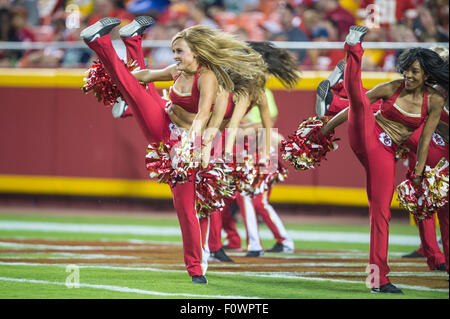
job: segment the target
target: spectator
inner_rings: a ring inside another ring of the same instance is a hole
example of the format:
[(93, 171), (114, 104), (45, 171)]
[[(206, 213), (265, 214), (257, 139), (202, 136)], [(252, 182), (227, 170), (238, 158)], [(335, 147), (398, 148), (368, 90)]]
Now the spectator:
[(414, 22), (414, 32), (419, 40), (423, 42), (448, 42), (449, 38), (443, 31), (440, 26), (436, 24), (436, 22), (429, 9), (423, 6), (418, 9), (418, 18)]
[[(81, 48), (68, 48), (64, 53), (61, 63), (61, 67), (70, 68), (80, 68), (84, 67), (89, 64), (93, 57), (92, 50), (86, 47)], [(65, 36), (65, 41), (82, 41), (80, 34), (81, 30), (82, 30), (88, 26), (87, 17), (82, 16), (80, 20), (80, 28), (74, 29), (69, 30)]]
[[(399, 24), (392, 27), (390, 31), (390, 37), (392, 41), (397, 42), (419, 42), (415, 35), (412, 29), (406, 24)], [(396, 60), (403, 50), (385, 50), (385, 55), (383, 61), (382, 70), (388, 72), (396, 72)]]
[[(280, 33), (275, 34), (272, 38), (273, 41), (296, 41), (300, 42), (305, 41), (309, 41), (309, 39), (299, 28), (299, 19), (296, 15), (295, 9), (290, 5), (281, 5), (278, 9), (280, 23), (282, 30)], [(306, 50), (289, 50), (293, 52), (297, 59), (301, 63), (305, 59), (306, 55)]]
[[(9, 31), (8, 37), (10, 41), (25, 42), (35, 42), (35, 37), (30, 26), (27, 21), (27, 8), (20, 6), (17, 7), (13, 8), (7, 12), (10, 16), (9, 25), (7, 28)], [(9, 61), (14, 65), (21, 66), (25, 58), (31, 53), (36, 50), (29, 50), (25, 51), (9, 51)]]
[(434, 16), (438, 18), (438, 23), (442, 31), (449, 37), (449, 1), (447, 0), (437, 0), (438, 5), (436, 9), (436, 13)]
[(187, 23), (186, 27), (189, 27), (195, 25), (204, 25), (214, 29), (219, 29), (219, 27), (215, 21), (206, 15), (205, 6), (200, 3), (196, 2), (195, 4), (193, 3), (189, 3), (188, 6), (190, 19)]
[[(22, 67), (59, 67), (65, 52), (65, 50), (58, 47), (54, 45), (50, 42), (46, 48), (42, 50), (37, 50), (29, 54), (26, 59), (22, 59)], [(50, 33), (51, 35), (50, 41), (64, 41), (65, 39), (66, 28), (65, 13), (62, 11), (58, 11), (59, 14), (55, 14), (52, 21), (51, 25), (53, 32)]]
[[(0, 0), (0, 42), (7, 41), (17, 41), (14, 30), (12, 26), (11, 18), (11, 5), (9, 0)], [(8, 67), (12, 66), (14, 60), (18, 59), (19, 52), (15, 51), (5, 50), (0, 50), (0, 67)]]
[[(300, 28), (310, 39), (312, 35), (312, 30), (318, 26), (319, 21), (321, 21), (322, 17), (318, 10), (317, 10), (313, 8), (309, 8), (301, 12), (301, 17), (302, 17), (300, 25)], [(298, 9), (297, 12), (299, 11)]]
[(248, 33), (245, 28), (239, 27), (241, 28), (237, 28), (233, 33), (239, 40), (244, 41), (249, 41), (249, 37)]
[[(321, 19), (318, 24), (320, 26), (324, 28), (328, 31), (329, 37), (329, 41), (335, 42), (339, 42), (340, 41), (337, 23), (333, 20), (329, 19)], [(345, 54), (342, 55), (345, 56)]]
[(134, 20), (134, 15), (121, 8), (120, 9), (115, 1), (107, 0), (95, 0), (94, 5), (94, 12), (89, 20), (88, 25), (92, 25), (93, 24), (102, 18), (107, 17), (114, 17), (122, 20), (123, 23), (128, 23)]
[(160, 14), (165, 11), (168, 6), (169, 6), (171, 1), (167, 0), (132, 0), (127, 2), (126, 9), (127, 11), (137, 16), (140, 15), (147, 15), (151, 16), (155, 18), (159, 17)]
[[(149, 66), (152, 68), (160, 69), (174, 63), (172, 49), (169, 47), (162, 47), (160, 48), (153, 48), (151, 51), (151, 57), (149, 60)], [(181, 30), (177, 24), (174, 23), (170, 24), (170, 23), (163, 26), (159, 25), (154, 25), (147, 35), (145, 39), (149, 39), (150, 36), (152, 40), (170, 40)]]
[(189, 19), (189, 9), (188, 5), (186, 1), (174, 1), (170, 5), (166, 7), (165, 11), (161, 13), (157, 20), (158, 24), (172, 24), (176, 23), (181, 29), (185, 29)]
[[(67, 1), (63, 0), (48, 0), (46, 1), (35, 1), (33, 2), (37, 3), (39, 15), (39, 19), (40, 19), (42, 25), (48, 25), (50, 24), (52, 19), (52, 15), (60, 8), (64, 6), (62, 5)], [(70, 0), (65, 4), (69, 5), (71, 2), (75, 1), (79, 1), (77, 0)], [(88, 0), (90, 2), (94, 0)]]
[(349, 11), (345, 9), (340, 5), (338, 0), (317, 0), (317, 6), (318, 10), (323, 12), (325, 18), (335, 21), (338, 28), (339, 38), (342, 42), (348, 33), (350, 26), (357, 24), (355, 18)]
[(11, 11), (12, 17), (11, 23), (15, 31), (15, 35), (16, 41), (27, 42), (32, 42), (36, 40), (31, 27), (28, 23), (27, 17), (28, 13), (26, 8), (20, 6), (15, 8)]
[[(345, 52), (341, 49), (309, 49), (308, 52), (308, 58), (304, 61), (304, 65), (302, 65), (302, 68), (308, 67), (314, 70), (329, 70), (333, 69), (341, 60), (345, 58)], [(316, 24), (311, 33), (312, 41), (325, 42), (333, 42), (338, 41), (338, 36), (337, 29), (333, 21), (329, 20), (319, 20)]]
[(251, 11), (255, 10), (258, 6), (260, 1), (256, 0), (223, 0), (223, 3), (226, 11), (229, 11), (234, 12), (239, 14), (239, 13)]
[(82, 16), (88, 16), (92, 14), (94, 9), (94, 0), (67, 0), (65, 6), (66, 8), (71, 5), (76, 5), (78, 10), (84, 15)]
[(27, 13), (27, 21), (28, 25), (32, 26), (36, 26), (40, 24), (38, 5), (37, 6), (37, 1), (33, 0), (17, 0), (13, 2), (13, 8), (20, 7), (22, 7), (26, 9)]
[[(303, 66), (309, 64), (309, 68), (313, 70), (328, 70), (331, 64), (331, 60), (328, 56), (328, 50), (324, 49), (309, 49), (308, 52), (308, 57), (304, 60)], [(329, 42), (329, 34), (327, 30), (320, 27), (318, 27), (313, 29), (311, 33), (311, 37), (312, 41), (319, 42)]]
[[(246, 40), (299, 41), (342, 41), (350, 25), (355, 24), (354, 12), (367, 14), (366, 10), (369, 5), (377, 3), (382, 24), (378, 30), (373, 30), (366, 35), (366, 40), (376, 41), (421, 42), (447, 42), (449, 37), (448, 22), (448, 0), (297, 0), (283, 1), (281, 5), (272, 0), (136, 0), (0, 0), (0, 41), (79, 41), (79, 30), (67, 28), (66, 10), (68, 5), (77, 5), (83, 17), (82, 26), (87, 26), (106, 16), (113, 16), (122, 20), (122, 26), (134, 20), (134, 15), (152, 15), (158, 22), (145, 37), (168, 41), (175, 30), (179, 30), (191, 25), (201, 24), (231, 32)], [(18, 66), (77, 67), (84, 67), (87, 60), (94, 58), (90, 51), (82, 48), (61, 49), (50, 44), (43, 50), (24, 51), (14, 50), (0, 50), (0, 67)], [(342, 59), (344, 51), (317, 49), (307, 53), (305, 49), (291, 50), (305, 68), (328, 69)], [(368, 50), (363, 63), (364, 70), (376, 70), (395, 71), (394, 64), (399, 50)], [(144, 52), (157, 67), (173, 62), (165, 56), (172, 56), (170, 50), (145, 48)], [(116, 50), (123, 59), (125, 51), (121, 41), (114, 41)], [(112, 39), (118, 39), (118, 27), (111, 34)]]
[[(361, 19), (365, 19), (368, 17), (369, 11), (367, 7), (376, 3), (377, 9), (376, 11), (379, 13), (379, 18), (380, 26), (389, 29), (393, 25), (400, 23), (406, 23), (411, 25), (412, 20), (416, 18), (417, 14), (416, 6), (413, 0), (397, 0), (385, 1), (365, 0), (361, 0), (360, 3), (360, 8), (358, 11), (358, 17)], [(393, 3), (395, 7), (392, 6)]]
[[(363, 56), (362, 63), (362, 69), (365, 71), (379, 71), (384, 63), (383, 61), (385, 57), (385, 49), (366, 49)], [(372, 28), (374, 29), (369, 29), (368, 33), (364, 36), (364, 41), (369, 42), (384, 42), (386, 37), (385, 30), (384, 28)]]

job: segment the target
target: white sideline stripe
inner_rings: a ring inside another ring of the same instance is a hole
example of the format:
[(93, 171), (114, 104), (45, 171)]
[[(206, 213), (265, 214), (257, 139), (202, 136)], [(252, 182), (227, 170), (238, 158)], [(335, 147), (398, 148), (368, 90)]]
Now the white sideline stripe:
[[(137, 259), (140, 257), (132, 256), (111, 255), (97, 254), (85, 254), (83, 255), (71, 253), (50, 253), (46, 254), (41, 252), (31, 252), (27, 253), (26, 252), (26, 256), (7, 256), (0, 255), (1, 258), (14, 260), (15, 259), (25, 259), (23, 258), (32, 259), (38, 258), (51, 259), (65, 259), (69, 258), (80, 259), (97, 259), (95, 258), (102, 259)], [(16, 253), (9, 252), (8, 254), (11, 255), (24, 254), (20, 252)], [(51, 256), (38, 257), (40, 255), (49, 255)], [(32, 256), (37, 254), (38, 256)], [(28, 257), (27, 255), (32, 255)]]
[[(135, 250), (144, 249), (147, 247), (125, 246), (97, 246), (59, 245), (37, 244), (33, 244), (10, 242), (4, 242), (0, 241), (0, 247), (31, 249), (43, 249), (66, 250), (78, 250), (82, 251), (95, 250), (128, 250), (126, 249)], [(329, 258), (340, 259), (369, 258), (368, 252), (356, 251), (352, 251), (351, 253), (343, 252), (329, 253), (325, 252), (317, 253), (305, 253), (303, 252), (286, 254), (266, 253), (265, 257), (274, 257), (284, 259), (296, 259), (300, 258), (305, 259), (331, 259)], [(403, 252), (392, 252), (388, 255), (393, 258), (406, 254)], [(243, 256), (243, 252), (228, 252), (228, 256)], [(155, 246), (151, 249), (167, 249), (163, 246)], [(151, 243), (158, 245), (158, 242)]]
[[(150, 235), (167, 236), (180, 236), (181, 234), (179, 227), (165, 226), (116, 225), (98, 224), (73, 224), (61, 223), (39, 222), (7, 221), (1, 221), (0, 226), (1, 230), (47, 231), (60, 232), (89, 233), (114, 234)], [(355, 243), (369, 243), (370, 237), (368, 233), (329, 232), (307, 231), (288, 230), (288, 234), (292, 240), (307, 241)], [(420, 244), (420, 238), (416, 235), (390, 235), (389, 242), (393, 244), (411, 246), (416, 246)], [(264, 229), (259, 232), (262, 239), (273, 239), (273, 234), (268, 229)], [(242, 238), (245, 238), (245, 230), (239, 229), (238, 231)]]
[[(352, 281), (340, 279), (310, 277), (295, 276), (290, 273), (266, 272), (225, 272), (209, 271), (208, 274), (226, 275), (230, 275), (234, 276), (239, 275), (253, 277), (260, 277), (271, 278), (275, 277), (285, 279), (297, 279), (313, 281), (325, 281), (358, 284), (362, 284), (365, 282), (359, 281)], [(85, 265), (80, 265), (79, 268), (84, 268), (118, 270), (138, 270), (142, 271), (165, 272), (184, 273), (186, 270), (170, 270), (145, 267), (124, 267)], [(448, 289), (439, 289), (420, 286), (400, 285), (395, 285), (398, 287), (407, 289), (427, 291), (448, 292)], [(10, 263), (0, 262), (0, 265), (8, 265), (31, 266), (42, 266), (65, 267), (65, 265), (57, 264), (22, 263)]]
[[(242, 264), (230, 264), (225, 265), (228, 267), (253, 267), (257, 266), (261, 267), (293, 267), (297, 266), (310, 267), (331, 267), (329, 268), (338, 267), (366, 267), (368, 263), (328, 263), (325, 261), (321, 263), (310, 263), (306, 262), (304, 263), (291, 263), (269, 264), (246, 264), (248, 263)], [(427, 264), (417, 263), (408, 263), (389, 263), (389, 266), (395, 266), (416, 267), (427, 267)], [(213, 267), (217, 265), (223, 266), (223, 263), (211, 263), (209, 267)], [(159, 264), (161, 266), (173, 266), (173, 264)], [(184, 264), (179, 264), (179, 266), (184, 266)], [(157, 266), (158, 264), (153, 264)]]
[[(179, 246), (183, 244), (180, 242), (168, 241), (154, 240), (132, 239), (122, 239), (124, 240), (120, 240), (120, 242), (126, 242), (132, 244), (156, 244), (160, 246), (166, 245), (169, 246), (173, 246), (175, 245)], [(118, 241), (106, 238), (104, 239), (95, 239), (95, 241), (98, 241), (102, 243), (115, 243)], [(48, 240), (57, 241), (59, 240), (54, 238), (56, 237), (48, 237), (42, 236), (38, 238), (42, 240)], [(26, 240), (30, 239), (30, 237), (20, 236), (14, 236), (14, 239), (21, 240)], [(0, 223), (1, 225), (1, 220)]]
[[(123, 287), (119, 286), (103, 285), (85, 284), (81, 283), (79, 285), (80, 287), (89, 288), (100, 289), (119, 292), (126, 293), (133, 293), (145, 295), (162, 296), (173, 296), (194, 297), (207, 298), (230, 299), (260, 299), (259, 297), (237, 296), (210, 295), (191, 294), (183, 293), (167, 293), (154, 291), (150, 291), (134, 288)], [(40, 280), (28, 279), (16, 278), (0, 277), (0, 280), (4, 281), (19, 282), (39, 284), (56, 285), (63, 286), (67, 285), (65, 283), (57, 282), (52, 282)]]
[[(321, 253), (319, 254), (306, 254), (300, 253), (276, 255), (265, 253), (263, 258), (265, 257), (269, 258), (286, 259), (325, 259), (323, 260), (332, 259), (343, 259), (341, 260), (358, 258), (361, 259), (367, 259), (370, 255), (366, 252), (364, 255), (354, 254), (356, 255), (343, 253), (341, 254), (338, 253), (330, 255), (330, 254), (326, 255), (326, 256)], [(234, 253), (227, 253), (228, 256), (233, 257), (243, 256), (242, 254)], [(390, 253), (388, 257), (392, 257)]]
[[(365, 282), (358, 281), (354, 281), (338, 279), (325, 278), (307, 277), (296, 276), (286, 275), (281, 275), (277, 273), (272, 273), (268, 275), (266, 274), (252, 274), (240, 273), (238, 274), (246, 276), (267, 277), (272, 278), (274, 277), (286, 279), (298, 279), (314, 281), (325, 281), (345, 283), (359, 284), (363, 284)], [(400, 288), (416, 290), (427, 291), (444, 292), (448, 292), (448, 289), (442, 289), (432, 288), (420, 286), (415, 286), (396, 284), (397, 287)], [(237, 274), (233, 272), (224, 273), (227, 274)], [(222, 274), (222, 272), (213, 272), (216, 274)]]
[[(367, 277), (368, 273), (366, 272), (277, 272), (277, 274), (286, 275), (305, 276), (318, 275), (341, 276), (347, 277), (348, 276), (362, 276)], [(409, 276), (416, 277), (448, 277), (447, 273), (443, 272), (436, 273), (422, 272), (390, 272), (388, 277), (405, 277)], [(260, 272), (252, 272), (255, 273), (262, 273)], [(268, 275), (273, 273), (269, 272)]]
[[(69, 250), (78, 250), (82, 251), (91, 250), (137, 250), (148, 249), (148, 247), (128, 246), (95, 246), (63, 245), (59, 245), (37, 244), (17, 243), (1, 242), (0, 240), (0, 247), (8, 247), (28, 249), (32, 248), (37, 249), (46, 249)], [(166, 249), (166, 247), (160, 247), (152, 247), (152, 249)]]

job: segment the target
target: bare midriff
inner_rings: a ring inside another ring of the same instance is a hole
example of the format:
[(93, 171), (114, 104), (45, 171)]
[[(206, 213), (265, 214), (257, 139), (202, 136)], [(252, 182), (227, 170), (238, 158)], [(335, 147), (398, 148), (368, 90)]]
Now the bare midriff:
[(405, 141), (413, 134), (414, 130), (411, 130), (402, 124), (397, 122), (392, 121), (383, 117), (379, 110), (375, 115), (375, 120), (378, 125), (390, 136), (393, 142), (397, 145), (401, 145)]
[[(174, 124), (181, 128), (183, 128), (189, 130), (191, 127), (196, 115), (196, 113), (192, 113), (185, 110), (181, 107), (180, 106), (175, 104), (172, 104), (166, 108), (170, 119)], [(219, 130), (222, 131), (228, 126), (230, 119), (223, 119), (220, 125)]]
[(168, 114), (171, 121), (176, 125), (181, 128), (187, 129), (188, 130), (190, 129), (196, 115), (195, 113), (192, 113), (185, 110), (181, 107), (177, 105), (173, 104), (171, 104), (167, 109)]

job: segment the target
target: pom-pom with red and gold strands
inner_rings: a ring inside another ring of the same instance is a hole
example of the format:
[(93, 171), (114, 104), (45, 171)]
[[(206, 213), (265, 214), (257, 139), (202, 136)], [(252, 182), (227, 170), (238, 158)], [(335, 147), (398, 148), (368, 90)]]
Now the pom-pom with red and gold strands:
[(415, 177), (412, 171), (408, 173), (408, 179), (402, 182), (397, 188), (399, 204), (419, 220), (431, 217), (438, 209), (444, 206), (448, 203), (449, 175), (449, 164), (443, 157), (435, 168), (425, 167), (422, 179), (419, 186), (416, 186), (413, 181)]
[(166, 183), (173, 187), (177, 183), (181, 183), (186, 182), (199, 166), (200, 162), (195, 157), (194, 146), (193, 142), (189, 139), (187, 132), (181, 130), (177, 133), (180, 134), (178, 140), (171, 140), (166, 143), (152, 143), (147, 146), (146, 166), (151, 178), (158, 178), (160, 183)]
[(410, 151), (409, 148), (403, 145), (401, 145), (397, 147), (395, 151), (395, 159), (398, 160), (402, 160), (407, 161), (408, 159), (408, 155)]
[(320, 165), (321, 161), (325, 158), (327, 153), (332, 150), (336, 150), (339, 146), (335, 143), (338, 139), (334, 138), (334, 130), (325, 135), (320, 134), (320, 130), (328, 121), (327, 117), (322, 118), (322, 120), (317, 117), (311, 117), (301, 123), (295, 133), (282, 141), (280, 146), (281, 156), (298, 170), (305, 170), (313, 168)]
[(438, 208), (445, 206), (448, 202), (449, 180), (449, 162), (443, 157), (438, 164), (434, 168), (426, 167), (423, 174), (423, 180), (424, 188), (427, 189), (434, 202)]
[(280, 161), (277, 161), (277, 165), (276, 168), (269, 167), (264, 163), (259, 164), (259, 178), (260, 182), (257, 189), (254, 193), (254, 196), (264, 192), (269, 191), (272, 187), (278, 183), (285, 181), (288, 175), (288, 171), (287, 167), (283, 165)]
[(149, 172), (149, 176), (152, 178), (158, 178), (160, 183), (167, 183), (172, 186), (171, 172), (173, 171), (171, 158), (170, 157), (170, 150), (172, 145), (161, 142), (159, 143), (153, 143), (149, 144), (147, 148), (146, 161), (146, 167)]
[(236, 189), (234, 180), (232, 176), (233, 166), (226, 163), (222, 160), (218, 160), (214, 163), (210, 163), (205, 169), (201, 169), (196, 173), (195, 190), (195, 194), (196, 198), (195, 203), (196, 210), (199, 217), (209, 216), (212, 212), (220, 212), (224, 209), (225, 205), (224, 199), (229, 198), (234, 196)]
[[(101, 61), (96, 60), (90, 68), (86, 72), (87, 76), (83, 79), (85, 83), (81, 89), (85, 94), (92, 93), (97, 98), (98, 102), (102, 102), (106, 106), (110, 106), (114, 105), (119, 97), (123, 98), (123, 97), (116, 85), (112, 81), (110, 75), (106, 71)], [(139, 67), (137, 61), (130, 60), (126, 63), (126, 67), (131, 71), (132, 71)]]
[(233, 164), (234, 168), (233, 178), (237, 189), (240, 193), (246, 195), (252, 195), (260, 182), (259, 177), (259, 172), (255, 157), (253, 156), (245, 155), (242, 161)]
[(181, 130), (180, 134), (180, 138), (178, 142), (172, 147), (171, 152), (173, 172), (172, 173), (174, 182), (183, 182), (189, 179), (189, 178), (200, 165), (200, 156), (199, 152), (196, 152), (196, 147), (194, 142), (189, 136), (187, 130)]

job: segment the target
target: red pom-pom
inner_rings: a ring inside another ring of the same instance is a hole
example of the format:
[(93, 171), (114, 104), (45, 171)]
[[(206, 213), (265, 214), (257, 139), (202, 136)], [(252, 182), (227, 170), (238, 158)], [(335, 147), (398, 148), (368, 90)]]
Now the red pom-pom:
[(259, 170), (260, 171), (259, 178), (261, 180), (260, 184), (261, 186), (257, 190), (256, 194), (270, 190), (276, 183), (282, 182), (287, 179), (288, 173), (288, 169), (278, 160), (276, 168), (272, 167), (268, 167), (264, 165), (260, 165)]
[(167, 184), (172, 185), (176, 182), (172, 180), (172, 174), (173, 170), (172, 165), (172, 161), (170, 156), (171, 144), (166, 144), (161, 142), (159, 143), (155, 143), (149, 144), (147, 148), (146, 163), (146, 167), (150, 174), (149, 174), (151, 178), (158, 178), (160, 183), (169, 183)]
[(259, 181), (259, 175), (258, 168), (252, 157), (245, 157), (242, 162), (238, 163), (234, 163), (235, 170), (233, 174), (234, 181), (237, 189), (240, 193), (245, 194), (253, 194), (255, 188), (256, 188)]
[(414, 175), (411, 171), (408, 174), (408, 179), (402, 182), (397, 188), (398, 198), (400, 205), (420, 220), (420, 219), (429, 218), (440, 208), (448, 204), (449, 175), (448, 170), (448, 162), (443, 158), (436, 166), (435, 168), (426, 167), (420, 185), (416, 186), (413, 181)]
[(319, 165), (329, 151), (337, 149), (337, 144), (335, 143), (338, 139), (334, 138), (334, 132), (332, 131), (325, 136), (320, 133), (320, 130), (329, 119), (325, 117), (321, 120), (316, 117), (313, 117), (306, 120), (300, 124), (296, 132), (281, 142), (280, 150), (282, 158), (286, 160), (298, 170), (304, 170), (313, 168)]
[[(116, 85), (112, 81), (110, 75), (106, 71), (103, 64), (99, 61), (94, 61), (93, 65), (86, 71), (87, 75), (84, 79), (85, 83), (82, 88), (83, 92), (87, 94), (91, 92), (96, 96), (98, 102), (102, 102), (106, 106), (110, 106), (114, 105), (119, 97), (123, 98), (123, 97)], [(131, 60), (126, 63), (127, 68), (132, 71), (138, 67), (137, 62)]]
[(196, 199), (195, 203), (197, 214), (201, 217), (207, 216), (214, 212), (221, 212), (225, 206), (225, 198), (233, 197), (236, 190), (235, 184), (232, 176), (233, 168), (232, 166), (227, 164), (220, 160), (218, 162), (209, 164), (205, 169), (201, 169), (197, 172), (196, 177), (195, 189), (196, 193)]
[(395, 159), (398, 160), (402, 160), (406, 161), (408, 160), (408, 156), (410, 151), (408, 147), (402, 145), (398, 147), (397, 148), (395, 152)]
[(147, 148), (146, 162), (146, 166), (151, 178), (158, 178), (160, 183), (166, 183), (172, 186), (178, 183), (186, 182), (199, 166), (200, 165), (200, 161), (196, 159), (196, 155), (194, 151), (194, 144), (189, 139), (186, 131), (182, 130), (179, 130), (173, 133), (178, 136), (178, 139), (168, 141), (166, 144), (162, 142), (149, 144)]

